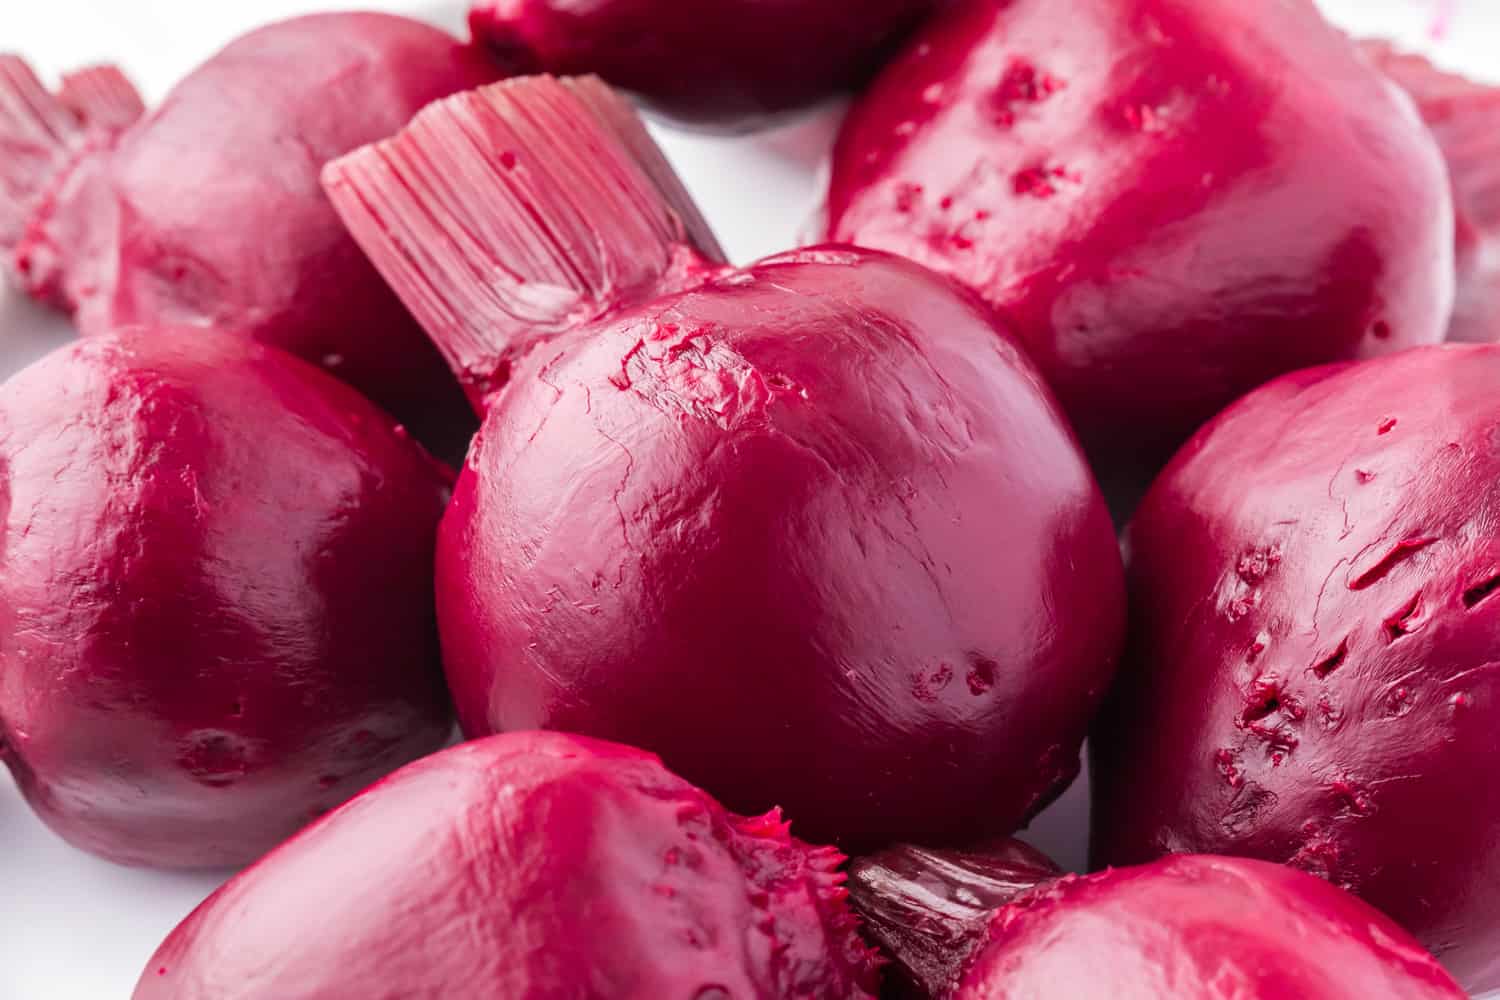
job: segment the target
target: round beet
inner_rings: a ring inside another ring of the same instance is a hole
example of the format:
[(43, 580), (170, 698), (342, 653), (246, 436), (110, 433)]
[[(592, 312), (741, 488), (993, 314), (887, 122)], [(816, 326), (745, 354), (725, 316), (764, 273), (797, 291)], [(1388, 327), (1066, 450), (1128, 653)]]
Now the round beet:
[(877, 962), (861, 941), (841, 883), (839, 852), (793, 839), (778, 814), (742, 819), (664, 768), (655, 757), (630, 748), (571, 736), (527, 733), (469, 743), (409, 766), (310, 828), (209, 898), (173, 932), (146, 966), (134, 1000), (310, 1000), (323, 997), (544, 1000), (552, 998), (834, 1000), (874, 1000)]
[(53, 353), (0, 386), (0, 673), (0, 754), (38, 815), (74, 844), (119, 862), (167, 867), (214, 867), (246, 863), (382, 774), (442, 744), (451, 723), (438, 656), (430, 572), (437, 524), (450, 486), (447, 472), (360, 395), (301, 361), (246, 340), (199, 330), (157, 329), (88, 339)]
[[(127, 131), (80, 136), (54, 123), (38, 138), (34, 118), (17, 116), (18, 108), (56, 112), (34, 78), (12, 62), (10, 77), (0, 68), (0, 92), (25, 98), (0, 111), (0, 141), (34, 151), (0, 166), (12, 190), (0, 194), (0, 240), (23, 287), (72, 311), (86, 335), (137, 324), (213, 326), (278, 346), (335, 374), (385, 407), (442, 454), (461, 454), (475, 418), (439, 355), (349, 238), (319, 187), (319, 171), (328, 160), (397, 131), (422, 107), (439, 98), (499, 77), (480, 52), (421, 22), (385, 15), (340, 13), (300, 18), (271, 25), (236, 40), (178, 84), (155, 111)], [(23, 230), (4, 240), (12, 223)]]
[[(691, 208), (625, 104), (597, 82), (536, 78), (459, 96), (426, 112), (397, 139), (339, 161), (329, 170), (329, 188), (359, 237), (460, 368), (479, 384), (498, 356), (510, 378), (492, 398), (440, 534), (437, 577), (445, 662), (466, 732), (561, 728), (646, 747), (742, 813), (784, 805), (813, 837), (853, 844), (1013, 831), (1074, 778), (1080, 742), (1112, 673), (1124, 616), (1121, 563), (1106, 509), (1070, 432), (1036, 372), (981, 302), (926, 269), (884, 254), (838, 247), (793, 252), (742, 270), (711, 267)], [(511, 285), (490, 261), (538, 268)]]
[[(1071, 1000), (1346, 1000), (1462, 1000), (1466, 995), (1440, 965), (1399, 927), (1357, 899), (1306, 874), (1263, 862), (1199, 856), (1176, 857), (1143, 867), (1083, 876), (1050, 876), (1023, 844), (960, 854), (896, 850), (853, 866), (852, 899), (857, 912), (879, 915), (908, 914), (912, 922), (900, 935), (880, 937), (899, 970), (919, 970), (916, 980), (899, 996), (913, 1000), (1033, 1000), (1056, 997)], [(949, 968), (923, 964), (943, 944), (953, 949), (941, 958)]]
[(966, 281), (995, 305), (1024, 341), (1104, 474), (1129, 480), (1151, 473), (1200, 422), (1267, 378), (1308, 364), (1380, 354), (1442, 339), (1453, 299), (1452, 209), (1440, 154), (1407, 103), (1306, 0), (1253, 4), (1235, 0), (1083, 0), (1060, 12), (1055, 0), (967, 0), (937, 16), (857, 103), (844, 128), (834, 159), (827, 231), (831, 238), (895, 252)]
[(908, 31), (938, 4), (938, 0), (863, 0), (854, 4), (824, 0), (697, 0), (687, 7), (673, 0), (475, 0), (470, 22), (476, 39), (488, 45), (501, 63), (518, 72), (597, 73), (616, 85), (638, 92), (666, 112), (699, 124), (742, 123), (799, 106), (865, 82)]
[(1395, 50), (1385, 43), (1366, 42), (1363, 49), (1382, 71), (1409, 92), (1447, 159), (1457, 213), (1457, 258), (1458, 296), (1449, 335), (1452, 340), (1472, 342), (1500, 341), (1500, 87), (1487, 86), (1438, 69), (1424, 58)]
[(1355, 366), (1327, 367), (1290, 375), (1245, 398), (1199, 433), (1156, 482), (1130, 530), (1132, 616), (1130, 662), (1096, 742), (1095, 849), (1100, 862), (1132, 863), (1173, 851), (1247, 855), (1296, 865), (1357, 893), (1405, 925), (1476, 992), (1500, 985), (1500, 844), (1500, 699), (1500, 418), (1500, 346), (1425, 349)]

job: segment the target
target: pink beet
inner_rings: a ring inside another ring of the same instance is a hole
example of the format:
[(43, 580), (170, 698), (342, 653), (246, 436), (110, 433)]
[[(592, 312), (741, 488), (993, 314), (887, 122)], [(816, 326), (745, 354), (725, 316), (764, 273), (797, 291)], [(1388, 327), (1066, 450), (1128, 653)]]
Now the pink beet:
[(1402, 923), (1475, 992), (1500, 987), (1500, 869), (1500, 785), (1489, 777), (1500, 768), (1500, 569), (1499, 345), (1417, 350), (1361, 365), (1317, 368), (1275, 381), (1225, 412), (1188, 444), (1153, 487), (1130, 530), (1132, 617), (1130, 662), (1096, 742), (1094, 850), (1100, 863), (1134, 863), (1176, 851), (1244, 855), (1296, 865), (1353, 891)]
[(1500, 340), (1500, 87), (1487, 86), (1438, 69), (1422, 57), (1403, 53), (1383, 43), (1364, 43), (1365, 51), (1382, 71), (1409, 92), (1447, 159), (1457, 210), (1457, 247), (1458, 297), (1449, 337), (1456, 341), (1489, 342)]
[(1442, 339), (1452, 307), (1452, 211), (1439, 152), (1408, 105), (1305, 0), (1261, 4), (1232, 0), (1085, 0), (1060, 7), (1052, 0), (964, 0), (932, 20), (855, 105), (834, 156), (827, 231), (830, 238), (895, 252), (963, 280), (985, 296), (1026, 343), (1103, 474), (1123, 482), (1151, 473), (1196, 426), (1246, 391), (1282, 372), (1325, 361), (1372, 356)]
[(177, 868), (243, 865), (376, 778), (444, 742), (451, 717), (439, 663), (430, 570), (437, 526), (448, 492), (449, 475), (363, 397), (310, 365), (250, 341), (201, 330), (156, 329), (84, 339), (41, 360), (0, 386), (0, 594), (0, 756), (41, 818), (74, 844), (119, 862)]
[(420, 22), (378, 14), (327, 14), (273, 24), (236, 40), (177, 85), (156, 110), (127, 131), (68, 120), (68, 88), (55, 102), (18, 59), (0, 60), (0, 141), (8, 151), (0, 166), (0, 250), (23, 289), (72, 312), (85, 335), (135, 325), (212, 326), (275, 345), (333, 372), (389, 410), (438, 451), (461, 453), (474, 421), (441, 358), (345, 233), (317, 183), (326, 161), (393, 132), (429, 102), (500, 76), (478, 51)]
[(751, 819), (735, 816), (641, 751), (572, 736), (523, 732), (470, 743), (409, 766), (313, 826), (212, 896), (176, 929), (146, 966), (134, 1000), (279, 1000), (503, 997), (512, 1000), (571, 998), (722, 1000), (873, 1000), (877, 970), (847, 906), (838, 852), (794, 840), (777, 814)]
[(1013, 841), (963, 852), (937, 852), (901, 847), (853, 863), (850, 883), (853, 904), (892, 959), (902, 1000), (1162, 1000), (1462, 1000), (1465, 994), (1439, 964), (1400, 928), (1360, 901), (1306, 874), (1262, 862), (1198, 856), (1177, 857), (1140, 868), (1114, 870), (1088, 876), (1063, 876), (1027, 847)]
[(701, 124), (738, 124), (805, 104), (864, 82), (910, 30), (937, 5), (937, 0), (862, 0), (857, 4), (822, 0), (695, 0), (690, 6), (668, 0), (476, 0), (470, 20), (476, 38), (487, 44), (500, 62), (517, 72), (596, 73), (615, 84), (638, 92), (668, 113)]
[(741, 813), (783, 804), (813, 837), (853, 844), (1013, 830), (1063, 789), (1076, 773), (1078, 745), (1112, 672), (1123, 615), (1119, 555), (1102, 499), (1062, 418), (1032, 367), (980, 302), (923, 268), (883, 254), (834, 246), (789, 253), (738, 271), (720, 265), (711, 237), (626, 103), (597, 82), (534, 78), (459, 96), (424, 113), (400, 137), (332, 164), (326, 178), (338, 209), (477, 395), (488, 394), (487, 413), (442, 528), (437, 573), (445, 665), (468, 734), (541, 728), (575, 731), (645, 747)]

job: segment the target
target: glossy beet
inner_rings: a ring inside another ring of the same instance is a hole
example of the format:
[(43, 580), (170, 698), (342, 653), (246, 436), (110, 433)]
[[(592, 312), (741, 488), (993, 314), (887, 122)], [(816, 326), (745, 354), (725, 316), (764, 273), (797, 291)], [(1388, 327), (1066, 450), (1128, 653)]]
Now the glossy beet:
[(7, 638), (0, 650), (0, 754), (38, 815), (75, 845), (124, 863), (185, 868), (244, 864), (372, 780), (443, 743), (451, 724), (437, 648), (430, 569), (438, 520), (448, 493), (449, 475), (364, 398), (316, 369), (273, 349), (206, 331), (161, 329), (85, 339), (38, 362), (0, 387), (0, 618)]
[(470, 18), (475, 37), (489, 46), (502, 64), (517, 72), (597, 73), (612, 83), (637, 92), (668, 113), (699, 123), (736, 123), (803, 105), (864, 82), (918, 22), (939, 3), (935, 0), (863, 0), (856, 4), (818, 0), (697, 0), (687, 7), (673, 0), (477, 0)]
[[(1430, 955), (1391, 921), (1353, 897), (1301, 872), (1260, 862), (1209, 857), (1177, 857), (1145, 867), (1038, 880), (1040, 886), (1013, 899), (1007, 885), (978, 939), (963, 935), (961, 972), (901, 996), (958, 1000), (1156, 1000), (1335, 1000), (1462, 1000), (1465, 994)], [(946, 934), (955, 910), (968, 922), (975, 907), (969, 889), (975, 869), (1015, 870), (1021, 884), (1033, 876), (1025, 853), (1017, 860), (1015, 845), (1002, 846), (995, 854), (908, 853), (901, 863), (907, 877), (864, 882), (854, 875), (853, 901), (858, 911), (908, 909), (918, 921), (892, 945), (897, 967), (904, 967), (912, 946), (919, 953)]]
[(872, 1000), (877, 977), (873, 956), (860, 941), (837, 871), (842, 855), (793, 839), (778, 815), (742, 819), (665, 769), (655, 757), (621, 746), (556, 734), (512, 734), (460, 746), (406, 768), (312, 827), (216, 893), (176, 929), (145, 967), (134, 1000), (309, 1000), (326, 997), (543, 1000), (551, 998), (829, 1000)]
[(827, 232), (831, 238), (898, 253), (969, 283), (999, 309), (1051, 383), (1101, 472), (1128, 479), (1151, 473), (1204, 420), (1247, 390), (1282, 372), (1326, 361), (1375, 355), (1442, 339), (1452, 304), (1452, 212), (1439, 153), (1408, 105), (1305, 0), (1251, 5), (1238, 0), (1083, 0), (1060, 14), (1054, 0), (966, 0), (935, 18), (855, 105), (834, 156)]
[(1408, 91), (1441, 147), (1448, 164), (1457, 212), (1457, 260), (1458, 294), (1449, 339), (1470, 342), (1500, 341), (1500, 87), (1488, 86), (1440, 70), (1420, 56), (1402, 53), (1383, 43), (1365, 43), (1365, 51), (1382, 71)]
[[(319, 187), (319, 171), (328, 160), (394, 132), (432, 100), (498, 78), (499, 72), (476, 50), (421, 22), (377, 14), (328, 14), (275, 23), (238, 39), (179, 83), (156, 110), (121, 136), (68, 137), (32, 144), (50, 165), (27, 170), (27, 182), (0, 197), (0, 225), (25, 224), (25, 235), (5, 247), (22, 287), (73, 312), (86, 335), (139, 324), (201, 325), (225, 329), (287, 350), (344, 379), (390, 411), (439, 452), (460, 454), (475, 423), (441, 358), (346, 234)], [(11, 109), (0, 112), (0, 142), (35, 131)], [(45, 96), (31, 78), (29, 105), (47, 112)], [(0, 109), (21, 90), (0, 81)], [(0, 179), (26, 164), (0, 165)]]
[(1425, 349), (1357, 366), (1327, 367), (1284, 377), (1235, 405), (1193, 439), (1156, 483), (1130, 530), (1132, 621), (1130, 663), (1095, 743), (1095, 853), (1101, 863), (1132, 863), (1175, 851), (1246, 855), (1293, 864), (1348, 888), (1397, 919), (1438, 955), (1471, 990), (1500, 987), (1500, 898), (1489, 889), (1500, 881), (1500, 786), (1490, 779), (1500, 760), (1500, 535), (1500, 407), (1494, 389), (1500, 376), (1500, 346)]
[[(1079, 743), (1110, 678), (1123, 625), (1121, 566), (1107, 511), (1070, 433), (1032, 366), (981, 303), (927, 270), (885, 254), (837, 247), (794, 252), (739, 270), (716, 267), (688, 246), (698, 228), (627, 107), (600, 85), (536, 78), (464, 95), (424, 113), (402, 137), (334, 164), (329, 187), (359, 237), (468, 378), (490, 357), (506, 357), (509, 381), (493, 396), (440, 534), (437, 576), (445, 665), (468, 734), (539, 728), (581, 732), (653, 749), (682, 774), (744, 813), (783, 804), (809, 835), (853, 845), (1013, 831), (1077, 774)], [(495, 261), (574, 262), (544, 281), (473, 283)], [(598, 196), (547, 200), (553, 188)], [(569, 148), (591, 150), (575, 168)], [(485, 140), (458, 145), (454, 131)]]

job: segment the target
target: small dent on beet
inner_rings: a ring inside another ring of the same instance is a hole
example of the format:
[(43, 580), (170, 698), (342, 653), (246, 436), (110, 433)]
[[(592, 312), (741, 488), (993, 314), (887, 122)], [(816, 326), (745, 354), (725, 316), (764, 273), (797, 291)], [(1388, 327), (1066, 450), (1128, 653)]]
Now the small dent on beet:
[(1472, 610), (1492, 596), (1500, 589), (1500, 572), (1493, 572), (1484, 579), (1465, 590), (1462, 596), (1462, 601), (1466, 609)]
[(970, 667), (967, 677), (967, 682), (970, 692), (977, 697), (988, 693), (995, 685), (998, 672), (998, 664), (995, 660), (976, 654), (970, 657)]
[(518, 164), (518, 159), (515, 153), (510, 151), (505, 151), (499, 156), (500, 163), (505, 170), (514, 170)]
[(1326, 679), (1339, 669), (1347, 659), (1349, 648), (1348, 638), (1344, 637), (1334, 652), (1313, 666), (1313, 671), (1319, 679)]
[(1023, 169), (1013, 176), (1012, 185), (1015, 195), (1046, 199), (1057, 195), (1063, 182), (1079, 183), (1082, 179), (1080, 175), (1062, 166), (1042, 164)]
[(1023, 59), (1015, 59), (1010, 63), (990, 99), (990, 116), (995, 123), (1006, 128), (1014, 126), (1025, 106), (1040, 104), (1064, 87), (1064, 82), (1040, 70), (1032, 63)]
[(1389, 323), (1384, 320), (1379, 320), (1372, 325), (1371, 332), (1372, 337), (1378, 340), (1389, 340), (1392, 335), (1392, 329)]
[(1435, 537), (1425, 536), (1404, 539), (1398, 542), (1373, 565), (1350, 581), (1348, 585), (1349, 589), (1356, 591), (1368, 588), (1383, 579), (1400, 564), (1439, 540)]
[(1377, 434), (1382, 436), (1388, 434), (1397, 426), (1398, 420), (1394, 417), (1387, 417), (1377, 426)]
[(1420, 616), (1422, 593), (1419, 591), (1396, 612), (1384, 620), (1383, 627), (1389, 641), (1393, 642), (1420, 630), (1422, 626)]

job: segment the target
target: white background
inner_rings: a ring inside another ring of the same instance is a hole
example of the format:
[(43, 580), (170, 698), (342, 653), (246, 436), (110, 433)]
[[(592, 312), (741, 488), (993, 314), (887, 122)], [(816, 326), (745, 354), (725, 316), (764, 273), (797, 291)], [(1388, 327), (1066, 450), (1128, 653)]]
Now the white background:
[[(161, 937), (224, 877), (162, 874), (121, 869), (73, 850), (55, 838), (29, 813), (7, 776), (0, 773), (0, 1000), (123, 1000)], [(265, 0), (248, 3), (187, 0), (0, 0), (0, 48), (21, 52), (47, 76), (93, 61), (119, 61), (152, 100), (231, 37), (262, 22), (314, 9), (373, 8), (422, 13), (458, 31), (462, 23), (460, 4)], [(742, 262), (793, 246), (818, 202), (818, 174), (841, 109), (832, 106), (752, 137), (706, 138), (658, 129), (658, 135), (735, 260)], [(1455, 68), (1500, 82), (1500, 0), (1458, 0), (1444, 31), (1433, 32), (1444, 0), (1321, 0), (1331, 15), (1355, 31), (1396, 36)], [(0, 292), (0, 375), (18, 367), (68, 336), (66, 325), (8, 293)], [(1027, 837), (1073, 868), (1083, 864), (1085, 798), (1080, 784), (1032, 828)]]

